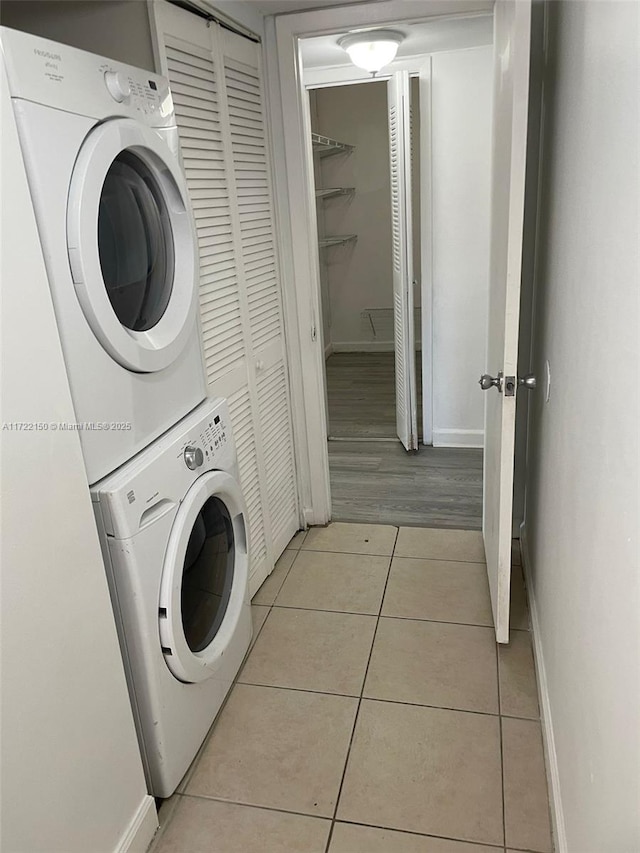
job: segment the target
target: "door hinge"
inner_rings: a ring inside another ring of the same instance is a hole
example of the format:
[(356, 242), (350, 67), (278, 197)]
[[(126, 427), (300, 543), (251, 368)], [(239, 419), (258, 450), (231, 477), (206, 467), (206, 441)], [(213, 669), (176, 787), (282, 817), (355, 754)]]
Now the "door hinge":
[(314, 323), (311, 328), (311, 339), (314, 343), (317, 339), (317, 328), (315, 323)]

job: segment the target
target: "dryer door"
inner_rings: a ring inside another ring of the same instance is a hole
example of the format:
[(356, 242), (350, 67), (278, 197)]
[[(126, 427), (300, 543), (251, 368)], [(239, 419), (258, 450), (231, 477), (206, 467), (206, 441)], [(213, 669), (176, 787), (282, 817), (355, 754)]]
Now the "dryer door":
[(169, 540), (162, 576), (159, 609), (160, 640), (167, 665), (175, 677), (184, 682), (198, 682), (214, 675), (221, 657), (233, 636), (248, 596), (248, 561), (246, 527), (243, 501), (238, 484), (229, 474), (217, 471), (203, 474), (188, 491), (175, 518)]
[(130, 119), (114, 119), (98, 126), (88, 135), (79, 153), (71, 180), (67, 212), (68, 253), (77, 294), (84, 314), (95, 336), (112, 358), (127, 369), (138, 372), (154, 372), (166, 368), (177, 358), (193, 331), (196, 307), (196, 244), (186, 186), (177, 160), (166, 144), (155, 131)]

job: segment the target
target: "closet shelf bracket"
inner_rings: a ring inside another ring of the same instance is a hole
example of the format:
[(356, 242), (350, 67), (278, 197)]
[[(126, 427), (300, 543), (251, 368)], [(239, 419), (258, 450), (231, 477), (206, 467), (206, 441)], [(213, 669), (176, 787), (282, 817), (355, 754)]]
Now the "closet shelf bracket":
[(351, 187), (337, 187), (331, 188), (316, 189), (315, 192), (316, 198), (321, 199), (326, 199), (337, 196), (351, 195), (355, 193), (355, 188)]
[(350, 153), (355, 150), (355, 146), (340, 142), (329, 137), (313, 132), (312, 139), (313, 150), (322, 157), (328, 156), (341, 153), (346, 154)]
[(326, 248), (345, 244), (349, 242), (357, 240), (357, 235), (353, 234), (349, 234), (351, 235), (329, 236), (319, 239), (318, 244), (319, 248)]

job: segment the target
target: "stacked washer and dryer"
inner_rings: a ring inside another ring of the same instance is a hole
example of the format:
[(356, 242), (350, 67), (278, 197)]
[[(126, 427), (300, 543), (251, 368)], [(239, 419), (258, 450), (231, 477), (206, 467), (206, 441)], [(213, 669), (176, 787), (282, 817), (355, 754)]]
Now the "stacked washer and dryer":
[(151, 793), (162, 798), (173, 793), (209, 730), (248, 648), (251, 636), (246, 515), (238, 481), (237, 461), (226, 401), (207, 400), (197, 316), (197, 245), (187, 190), (179, 162), (178, 135), (168, 83), (160, 76), (17, 31), (0, 28), (2, 50), (61, 341), (147, 779)]

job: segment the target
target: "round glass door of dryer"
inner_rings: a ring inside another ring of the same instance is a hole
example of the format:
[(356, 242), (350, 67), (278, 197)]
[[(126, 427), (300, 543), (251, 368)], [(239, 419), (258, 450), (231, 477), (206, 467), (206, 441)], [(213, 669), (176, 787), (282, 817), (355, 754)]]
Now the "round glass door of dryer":
[(159, 629), (161, 646), (167, 665), (174, 676), (183, 682), (197, 682), (213, 676), (228, 641), (234, 632), (247, 599), (248, 577), (248, 561), (245, 513), (239, 486), (231, 476), (215, 470), (202, 475), (192, 486), (182, 502), (173, 524), (167, 548), (161, 583), (159, 607)]
[(173, 286), (175, 267), (172, 230), (168, 208), (160, 187), (153, 174), (141, 158), (129, 151), (124, 151), (115, 158), (107, 173), (100, 197), (98, 217), (98, 248), (103, 281), (111, 305), (120, 323), (128, 329), (137, 332), (150, 330), (160, 321), (169, 303)]
[(155, 372), (169, 367), (182, 351), (194, 329), (197, 303), (197, 248), (187, 190), (177, 158), (157, 132), (130, 119), (113, 119), (95, 127), (82, 144), (72, 175), (67, 210), (67, 236), (69, 260), (77, 296), (84, 315), (95, 337), (110, 356), (123, 367), (136, 372)]

